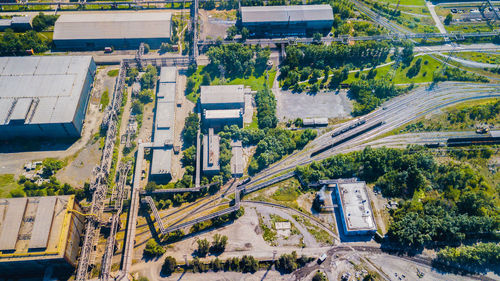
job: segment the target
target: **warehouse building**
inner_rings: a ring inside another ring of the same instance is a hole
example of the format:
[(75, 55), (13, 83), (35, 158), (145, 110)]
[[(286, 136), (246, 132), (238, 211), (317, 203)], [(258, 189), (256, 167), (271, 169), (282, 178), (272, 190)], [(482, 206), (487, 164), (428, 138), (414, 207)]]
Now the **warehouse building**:
[(214, 175), (220, 172), (220, 168), (219, 160), (220, 154), (220, 137), (216, 134), (214, 134), (213, 128), (210, 128), (208, 134), (203, 136), (203, 173), (207, 175)]
[(70, 270), (77, 265), (77, 258), (79, 251), (80, 236), (84, 226), (84, 218), (78, 214), (82, 212), (73, 195), (62, 196), (0, 199), (0, 271), (3, 277), (8, 277), (11, 273), (17, 277), (36, 275), (40, 276), (48, 266), (54, 266), (54, 272)]
[(0, 139), (9, 139), (19, 137), (64, 138), (80, 137), (93, 82), (96, 66), (91, 56), (45, 56), (41, 57), (0, 57)]
[(55, 23), (53, 41), (56, 48), (62, 50), (90, 50), (103, 49), (106, 47), (113, 47), (117, 49), (137, 49), (141, 43), (146, 43), (152, 48), (159, 48), (162, 42), (169, 42), (171, 34), (171, 13), (162, 12), (156, 13), (141, 13), (137, 12), (133, 13), (129, 12), (125, 13), (99, 14), (77, 13), (79, 14), (62, 14)]
[(22, 32), (32, 29), (32, 19), (28, 16), (13, 16), (12, 18), (8, 19), (0, 19), (0, 31), (4, 31), (9, 28), (15, 30), (13, 31)]
[(344, 232), (347, 236), (360, 235), (369, 235), (374, 234), (377, 230), (371, 205), (366, 188), (366, 183), (363, 181), (339, 181), (336, 185), (335, 191), (338, 203), (340, 215)]
[(250, 92), (250, 89), (246, 88), (242, 85), (217, 85), (215, 86), (201, 86), (201, 92), (200, 103), (202, 115), (202, 120), (205, 127), (217, 128), (221, 128), (226, 125), (231, 125), (235, 124), (239, 126), (243, 126), (243, 117), (245, 106), (245, 93)]
[(241, 19), (241, 26), (247, 28), (252, 35), (259, 37), (303, 36), (312, 34), (318, 32), (325, 34), (331, 31), (334, 19), (332, 8), (330, 5), (303, 5), (281, 6), (262, 6), (240, 7)]
[(154, 130), (154, 145), (155, 147), (152, 152), (151, 170), (150, 175), (157, 180), (167, 180), (171, 178), (171, 171), (174, 135), (175, 113), (175, 103), (176, 85), (177, 71), (176, 67), (162, 67), (160, 71), (160, 79), (158, 85), (156, 110)]

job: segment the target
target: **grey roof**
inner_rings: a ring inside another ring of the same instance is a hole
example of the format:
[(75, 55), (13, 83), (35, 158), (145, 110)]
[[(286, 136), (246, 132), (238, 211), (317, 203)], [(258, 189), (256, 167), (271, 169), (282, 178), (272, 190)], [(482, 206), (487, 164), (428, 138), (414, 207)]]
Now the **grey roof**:
[(53, 40), (90, 39), (126, 39), (149, 38), (170, 38), (171, 30), (171, 13), (165, 12), (152, 13), (134, 12), (126, 12), (128, 13), (98, 14), (79, 13), (73, 14), (62, 14), (55, 23)]
[(243, 85), (216, 85), (214, 86), (201, 86), (201, 96), (200, 98), (201, 104), (213, 104), (236, 103), (244, 103), (244, 96), (245, 90)]
[[(8, 124), (11, 119), (15, 120), (24, 119), (26, 124), (60, 123), (70, 122), (73, 120), (89, 69), (93, 64), (92, 56), (43, 56), (41, 57), (0, 57), (0, 125)], [(13, 112), (9, 118), (9, 111)]]
[(496, 130), (494, 131), (490, 131), (491, 138), (492, 137), (500, 137), (500, 130)]
[(2, 225), (0, 235), (0, 250), (15, 250), (16, 243), (18, 239), (18, 235), (24, 214), (27, 203), (27, 198), (14, 198), (8, 200), (8, 205), (7, 209)]
[(57, 197), (41, 197), (39, 201), (36, 213), (35, 221), (33, 227), (31, 238), (29, 245), (29, 249), (46, 248), (48, 241), (53, 219), (55, 203), (56, 203)]
[(216, 119), (234, 119), (243, 118), (242, 111), (241, 109), (228, 109), (226, 110), (205, 110), (204, 113), (204, 118), (207, 119), (211, 120)]
[(174, 83), (176, 82), (177, 72), (177, 68), (175, 67), (162, 67), (160, 73), (160, 83)]
[(366, 190), (366, 186), (365, 182), (352, 182), (350, 183), (339, 183), (338, 186), (340, 197), (340, 201), (344, 218), (344, 223), (348, 231), (373, 230), (377, 229), (371, 208), (370, 201)]
[(151, 175), (171, 174), (172, 151), (172, 147), (174, 135), (175, 113), (175, 106), (176, 82), (177, 69), (174, 67), (162, 67), (160, 73), (160, 83), (158, 84), (157, 103), (155, 117), (154, 142), (154, 146), (164, 146), (166, 147), (153, 149), (153, 152), (151, 164)]
[(12, 17), (12, 23), (13, 25), (18, 24), (31, 24), (31, 17), (27, 16), (14, 16), (16, 17)]
[(325, 4), (323, 5), (305, 5), (283, 6), (263, 6), (241, 7), (242, 23), (255, 22), (290, 22), (313, 21), (333, 21), (333, 12), (331, 6)]
[(234, 175), (242, 175), (244, 171), (243, 160), (243, 153), (242, 142), (240, 141), (234, 141), (231, 143), (232, 149), (232, 156), (230, 161), (231, 169), (231, 173)]
[(213, 128), (209, 128), (209, 134), (203, 136), (203, 172), (218, 172), (220, 169), (219, 163), (220, 149), (220, 137), (214, 133)]
[(176, 84), (174, 83), (159, 83), (158, 88), (157, 97), (159, 102), (169, 102), (174, 103), (175, 99)]
[(158, 148), (153, 150), (152, 162), (151, 167), (151, 175), (169, 174), (171, 173), (171, 169), (172, 149), (170, 148)]

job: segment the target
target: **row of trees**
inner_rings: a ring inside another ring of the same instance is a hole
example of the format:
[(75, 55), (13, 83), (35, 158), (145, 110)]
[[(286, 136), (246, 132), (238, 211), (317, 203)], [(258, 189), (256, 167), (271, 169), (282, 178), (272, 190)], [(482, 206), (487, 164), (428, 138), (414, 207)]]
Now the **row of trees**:
[(38, 34), (36, 31), (32, 30), (25, 33), (16, 33), (11, 29), (7, 29), (0, 38), (0, 56), (19, 56), (26, 55), (28, 50), (32, 49), (36, 53), (41, 53), (49, 50), (51, 42)]
[(437, 163), (428, 151), (420, 147), (411, 147), (404, 150), (384, 148), (373, 149), (367, 148), (362, 151), (341, 155), (336, 155), (325, 160), (302, 167), (297, 167), (296, 171), (305, 183), (314, 182), (320, 179), (329, 178), (343, 178), (356, 176), (368, 182), (375, 183), (376, 188), (381, 190), (382, 194), (387, 197), (403, 198), (398, 209), (391, 213), (393, 222), (389, 229), (388, 236), (392, 241), (404, 246), (415, 247), (420, 247), (435, 243), (450, 245), (459, 243), (465, 239), (478, 239), (491, 236), (500, 227), (497, 218), (500, 212), (496, 207), (498, 203), (498, 192), (488, 184), (484, 177), (479, 174), (468, 165), (452, 163)]
[[(235, 257), (224, 261), (216, 258), (208, 263), (204, 263), (196, 257), (192, 261), (190, 266), (195, 273), (200, 272), (206, 272), (210, 270), (215, 272), (222, 271), (234, 271), (246, 273), (253, 273), (259, 270), (259, 261), (252, 256), (245, 255), (241, 258)], [(281, 272), (289, 273), (298, 268), (302, 267), (315, 258), (308, 258), (304, 256), (299, 257), (298, 259), (295, 251), (290, 254), (283, 254), (276, 262), (276, 269)], [(177, 266), (177, 262), (175, 258), (171, 256), (167, 256), (162, 267), (162, 273), (168, 275), (172, 274)]]
[(270, 54), (269, 48), (261, 48), (260, 45), (252, 46), (247, 46), (237, 43), (228, 44), (217, 46), (213, 46), (207, 51), (207, 55), (210, 59), (210, 63), (207, 67), (214, 69), (215, 72), (226, 77), (234, 78), (239, 77), (246, 77), (251, 75), (254, 71), (261, 72), (266, 68), (266, 64), (269, 58)]
[(459, 247), (448, 247), (438, 252), (436, 260), (439, 263), (448, 265), (465, 267), (471, 271), (485, 273), (490, 270), (494, 270), (498, 274), (500, 266), (500, 244), (496, 243), (478, 243), (473, 245), (463, 245)]
[(356, 102), (354, 106), (352, 114), (355, 116), (363, 115), (373, 110), (382, 103), (385, 99), (393, 97), (397, 95), (403, 91), (395, 87), (393, 83), (388, 80), (384, 79), (374, 79), (366, 80), (360, 79), (362, 80), (357, 80), (352, 83), (350, 88), (349, 93), (350, 98), (355, 100)]
[(462, 81), (483, 82), (489, 82), (489, 79), (483, 76), (472, 73), (470, 73), (460, 69), (451, 67), (447, 67), (443, 72), (439, 70), (434, 73), (433, 80), (434, 82), (447, 81)]
[(500, 100), (497, 100), (496, 102), (466, 107), (450, 111), (447, 118), (452, 124), (457, 123), (463, 123), (469, 120), (478, 121), (487, 121), (496, 118), (497, 115), (500, 114)]
[(201, 239), (197, 240), (197, 242), (198, 246), (196, 251), (196, 255), (200, 257), (205, 257), (209, 252), (215, 255), (218, 255), (224, 252), (225, 248), (227, 244), (228, 237), (224, 235), (225, 236), (223, 236), (219, 234), (215, 234), (211, 245), (207, 239)]

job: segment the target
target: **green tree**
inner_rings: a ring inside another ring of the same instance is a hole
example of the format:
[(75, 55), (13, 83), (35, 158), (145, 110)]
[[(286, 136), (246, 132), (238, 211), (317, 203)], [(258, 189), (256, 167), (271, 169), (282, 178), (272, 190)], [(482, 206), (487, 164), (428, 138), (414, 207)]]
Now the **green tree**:
[(202, 85), (207, 86), (209, 86), (211, 83), (211, 78), (209, 73), (207, 72), (206, 71), (203, 75), (202, 80)]
[(446, 25), (450, 25), (451, 21), (452, 23), (453, 17), (451, 13), (448, 13), (445, 19), (444, 20), (444, 24)]
[(281, 255), (279, 259), (276, 262), (276, 269), (281, 272), (286, 273), (290, 273), (296, 270), (297, 268), (297, 255), (295, 251), (294, 251), (290, 254), (285, 254)]
[(137, 115), (138, 114), (142, 114), (144, 109), (144, 105), (140, 102), (138, 100), (134, 100), (132, 103), (131, 110), (132, 113)]
[(140, 79), (141, 85), (141, 89), (153, 89), (155, 86), (157, 78), (157, 71), (156, 67), (152, 65), (148, 65), (145, 72), (141, 77), (141, 81)]
[(198, 246), (197, 251), (197, 256), (201, 257), (205, 257), (208, 253), (209, 251), (210, 245), (207, 239), (200, 239), (198, 240), (197, 241)]
[(253, 273), (257, 271), (259, 266), (258, 263), (258, 261), (252, 256), (250, 256), (244, 255), (241, 260), (239, 266), (240, 270), (244, 273), (250, 272), (248, 273)]
[(165, 253), (165, 249), (156, 242), (155, 239), (149, 239), (144, 250), (144, 255), (146, 256), (155, 257), (163, 255)]
[(249, 39), (248, 38), (250, 35), (250, 33), (248, 29), (244, 27), (241, 30), (242, 41), (243, 40)]
[(183, 137), (184, 141), (187, 145), (191, 146), (196, 144), (197, 133), (199, 128), (199, 119), (197, 114), (195, 113), (190, 113), (188, 117), (186, 117), (185, 122), (185, 124), (183, 132)]
[(219, 254), (223, 252), (224, 252), (225, 248), (227, 243), (228, 237), (224, 235), (222, 236), (219, 234), (215, 234), (213, 238), (212, 245), (210, 250), (214, 253)]
[(42, 161), (43, 168), (43, 177), (47, 178), (53, 175), (54, 174), (64, 166), (64, 162), (62, 160), (58, 160), (53, 158), (48, 158)]
[(175, 258), (171, 256), (167, 256), (162, 267), (162, 273), (167, 275), (171, 275), (174, 272), (177, 265), (176, 259)]

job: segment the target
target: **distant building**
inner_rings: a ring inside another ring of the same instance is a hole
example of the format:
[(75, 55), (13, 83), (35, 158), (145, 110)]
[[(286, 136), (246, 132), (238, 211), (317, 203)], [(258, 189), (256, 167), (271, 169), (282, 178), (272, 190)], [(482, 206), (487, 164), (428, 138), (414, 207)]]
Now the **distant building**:
[(210, 127), (208, 135), (203, 135), (203, 162), (202, 166), (203, 173), (209, 175), (213, 175), (219, 173), (220, 169), (219, 161), (220, 153), (220, 137), (214, 133), (214, 129)]
[[(15, 16), (9, 19), (0, 19), (0, 31), (5, 31), (5, 29), (10, 28), (18, 32), (22, 32), (33, 29), (32, 28), (32, 21), (31, 17), (27, 16)], [(2, 3), (1, 0), (0, 3)]]
[(151, 48), (159, 48), (162, 42), (169, 42), (171, 35), (171, 13), (162, 12), (156, 13), (126, 12), (128, 13), (98, 14), (79, 13), (77, 14), (62, 14), (55, 23), (53, 39), (54, 44), (57, 49), (68, 50), (88, 50), (103, 49), (106, 47), (113, 47), (117, 49), (135, 49), (139, 47), (140, 43), (145, 43), (149, 44)]
[(303, 120), (303, 126), (308, 127), (319, 127), (328, 126), (328, 118), (306, 118), (304, 119)]
[(3, 277), (19, 277), (36, 275), (41, 276), (47, 267), (54, 266), (54, 271), (65, 270), (70, 270), (77, 265), (77, 257), (79, 253), (80, 236), (84, 226), (84, 218), (78, 214), (81, 210), (73, 195), (68, 196), (58, 196), (0, 199), (0, 271)]
[(218, 85), (216, 86), (201, 86), (201, 92), (200, 103), (202, 115), (202, 119), (204, 126), (214, 128), (221, 128), (226, 125), (234, 125), (243, 126), (243, 117), (245, 106), (245, 94), (248, 90), (242, 85)]
[(242, 141), (232, 141), (231, 145), (232, 147), (232, 155), (230, 163), (231, 167), (231, 172), (234, 178), (235, 177), (242, 177), (244, 172), (243, 155)]
[(81, 133), (96, 69), (96, 66), (91, 56), (44, 56), (40, 57), (0, 57), (0, 139), (7, 139), (19, 137), (30, 138), (34, 137), (51, 138), (70, 138), (79, 137)]
[(343, 228), (346, 235), (366, 235), (373, 234), (377, 231), (377, 227), (375, 221), (369, 197), (366, 188), (366, 183), (362, 181), (339, 181), (335, 190), (338, 203)]
[(152, 157), (150, 174), (154, 178), (162, 177), (168, 179), (171, 177), (171, 171), (173, 147), (174, 135), (175, 113), (175, 105), (176, 83), (177, 71), (176, 67), (162, 67), (160, 71), (160, 79), (158, 84), (156, 112), (154, 126), (154, 144), (157, 148), (152, 149)]
[(241, 19), (241, 25), (249, 30), (252, 35), (260, 37), (301, 36), (317, 32), (326, 33), (330, 32), (334, 21), (332, 6), (326, 5), (302, 5), (280, 6), (260, 6), (240, 7)]

